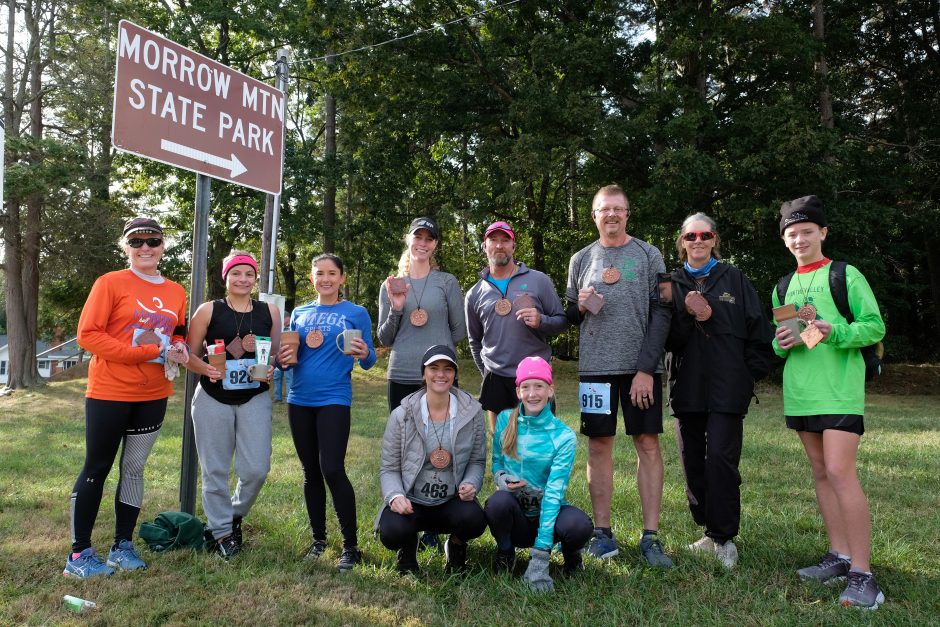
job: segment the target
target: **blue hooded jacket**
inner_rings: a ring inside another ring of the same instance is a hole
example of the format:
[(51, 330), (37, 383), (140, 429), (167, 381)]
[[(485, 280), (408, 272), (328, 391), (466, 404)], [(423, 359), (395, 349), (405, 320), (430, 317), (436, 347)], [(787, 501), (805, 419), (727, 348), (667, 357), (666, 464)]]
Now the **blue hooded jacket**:
[(553, 414), (548, 403), (538, 416), (524, 416), (524, 406), (520, 404), (518, 417), (517, 458), (506, 456), (502, 450), (502, 435), (508, 424), (511, 410), (505, 410), (498, 415), (495, 429), (492, 456), (492, 471), (494, 476), (501, 471), (527, 481), (526, 488), (514, 494), (517, 499), (530, 499), (533, 493), (543, 492), (537, 509), (526, 511), (526, 515), (539, 518), (538, 533), (534, 547), (550, 551), (554, 544), (554, 527), (561, 506), (567, 504), (564, 498), (572, 470), (576, 451), (576, 437), (573, 431)]

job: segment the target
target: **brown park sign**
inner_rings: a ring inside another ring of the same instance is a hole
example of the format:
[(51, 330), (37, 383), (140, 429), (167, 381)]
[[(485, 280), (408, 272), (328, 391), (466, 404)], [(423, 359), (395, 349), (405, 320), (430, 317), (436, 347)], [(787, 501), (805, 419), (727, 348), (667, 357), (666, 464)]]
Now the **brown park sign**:
[(119, 24), (112, 135), (113, 146), (120, 150), (276, 195), (281, 189), (283, 162), (283, 129), (285, 98), (279, 90), (123, 19)]

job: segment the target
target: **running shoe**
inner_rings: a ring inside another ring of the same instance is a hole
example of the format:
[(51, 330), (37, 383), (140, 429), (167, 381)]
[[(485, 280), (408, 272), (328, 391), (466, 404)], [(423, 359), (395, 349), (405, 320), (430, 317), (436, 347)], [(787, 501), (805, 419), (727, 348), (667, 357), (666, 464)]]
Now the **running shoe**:
[(241, 545), (238, 543), (233, 534), (230, 534), (218, 540), (215, 549), (219, 556), (227, 561), (237, 555), (241, 550)]
[(830, 583), (844, 581), (849, 571), (851, 565), (848, 559), (841, 558), (835, 553), (831, 551), (822, 557), (820, 561), (814, 565), (799, 569), (796, 572), (801, 579), (805, 581), (817, 581), (823, 583)]
[(594, 529), (594, 535), (589, 542), (587, 550), (589, 554), (598, 559), (609, 559), (619, 554), (619, 548), (617, 542), (613, 535), (609, 536), (599, 529)]
[(80, 552), (78, 556), (74, 558), (70, 555), (67, 560), (63, 575), (82, 579), (86, 579), (98, 576), (110, 576), (115, 572), (113, 568), (107, 565), (95, 551), (91, 546)]
[(580, 549), (571, 553), (563, 553), (564, 562), (563, 567), (563, 574), (567, 577), (573, 576), (579, 572), (585, 570), (582, 554), (583, 551)]
[(688, 549), (693, 552), (707, 554), (714, 554), (716, 549), (716, 544), (713, 539), (707, 536), (704, 536), (696, 542), (688, 545)]
[(419, 551), (422, 551), (430, 549), (436, 549), (440, 552), (443, 552), (444, 548), (444, 543), (441, 542), (439, 534), (433, 533), (423, 533), (419, 542)]
[(465, 543), (459, 544), (453, 542), (453, 535), (445, 542), (445, 551), (446, 559), (445, 572), (449, 573), (465, 571), (466, 567), (467, 547)]
[(492, 566), (495, 575), (496, 574), (507, 573), (512, 574), (515, 565), (516, 557), (515, 549), (504, 551), (498, 549), (493, 553)]
[(111, 548), (106, 564), (116, 570), (130, 571), (135, 570), (143, 570), (148, 567), (136, 551), (132, 540), (123, 539)]
[(420, 567), (417, 559), (417, 555), (415, 549), (403, 549), (397, 550), (397, 569), (399, 574), (403, 576), (410, 575), (416, 577), (420, 575)]
[(642, 554), (650, 566), (669, 569), (674, 566), (673, 562), (664, 552), (657, 534), (644, 534), (641, 538), (639, 546)]
[(242, 524), (242, 517), (238, 516), (233, 516), (232, 523), (232, 535), (240, 547), (243, 543)]
[(733, 541), (727, 540), (724, 544), (715, 543), (715, 554), (720, 563), (729, 570), (733, 569), (736, 565), (738, 561), (738, 553), (737, 548)]
[(847, 574), (848, 585), (839, 597), (839, 603), (845, 607), (853, 607), (861, 609), (875, 610), (885, 602), (885, 597), (877, 583), (873, 574), (850, 571)]
[(306, 551), (303, 559), (311, 561), (317, 560), (326, 552), (327, 546), (326, 541), (322, 540), (315, 540)]
[(360, 551), (357, 547), (347, 547), (343, 549), (338, 561), (338, 568), (340, 572), (346, 572), (351, 570), (362, 561), (362, 555)]

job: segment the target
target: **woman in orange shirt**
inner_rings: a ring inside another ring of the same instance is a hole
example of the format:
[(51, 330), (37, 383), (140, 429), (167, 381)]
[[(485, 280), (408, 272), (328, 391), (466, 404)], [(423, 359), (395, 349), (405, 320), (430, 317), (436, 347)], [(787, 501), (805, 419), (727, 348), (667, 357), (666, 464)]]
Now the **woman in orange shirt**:
[[(86, 459), (71, 496), (71, 531), (72, 547), (63, 575), (81, 578), (112, 574), (117, 570), (145, 569), (146, 565), (135, 551), (132, 539), (143, 497), (143, 469), (163, 422), (168, 398), (173, 392), (172, 378), (176, 364), (185, 364), (190, 357), (185, 342), (185, 291), (183, 287), (161, 276), (158, 267), (164, 248), (163, 229), (154, 219), (138, 217), (128, 221), (124, 228), (121, 246), (129, 261), (129, 269), (107, 273), (96, 280), (85, 304), (78, 325), (78, 343), (94, 355), (90, 363), (85, 409), (86, 427)], [(122, 448), (115, 502), (116, 527), (114, 540), (106, 564), (91, 546), (91, 535), (102, 497), (103, 487), (119, 449)]]

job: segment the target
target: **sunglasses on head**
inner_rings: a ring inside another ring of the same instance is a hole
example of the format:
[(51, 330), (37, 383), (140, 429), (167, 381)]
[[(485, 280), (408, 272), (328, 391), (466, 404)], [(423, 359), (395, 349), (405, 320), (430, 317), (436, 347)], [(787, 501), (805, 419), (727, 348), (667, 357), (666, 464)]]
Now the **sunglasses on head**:
[(141, 248), (146, 243), (148, 247), (153, 248), (159, 247), (163, 242), (163, 238), (152, 237), (143, 239), (139, 238), (132, 238), (127, 240), (127, 245), (136, 249)]
[(682, 239), (689, 242), (693, 242), (700, 238), (703, 241), (707, 241), (711, 240), (715, 238), (715, 233), (708, 231), (704, 231), (702, 232), (689, 232), (682, 235)]

